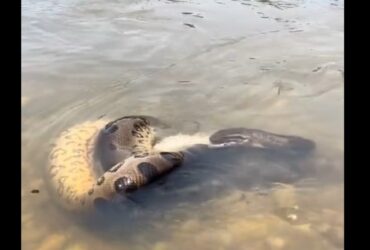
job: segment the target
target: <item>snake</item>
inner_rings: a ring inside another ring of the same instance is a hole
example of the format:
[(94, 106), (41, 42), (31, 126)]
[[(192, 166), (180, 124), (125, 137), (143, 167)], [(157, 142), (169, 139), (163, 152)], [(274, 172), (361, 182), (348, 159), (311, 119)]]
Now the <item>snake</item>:
[[(148, 116), (125, 116), (111, 121), (104, 120), (88, 121), (75, 125), (62, 132), (57, 138), (49, 154), (47, 168), (48, 179), (53, 195), (63, 208), (69, 211), (80, 212), (94, 211), (98, 205), (104, 202), (117, 203), (121, 202), (132, 193), (142, 187), (167, 174), (182, 164), (187, 154), (187, 150), (162, 151), (155, 148), (157, 141), (154, 125), (161, 124), (158, 119)], [(261, 148), (283, 150), (311, 151), (315, 146), (313, 141), (298, 136), (280, 135), (261, 130), (244, 128), (240, 127), (219, 130), (212, 134), (202, 146), (208, 149), (217, 150), (225, 148), (241, 146), (247, 148)]]

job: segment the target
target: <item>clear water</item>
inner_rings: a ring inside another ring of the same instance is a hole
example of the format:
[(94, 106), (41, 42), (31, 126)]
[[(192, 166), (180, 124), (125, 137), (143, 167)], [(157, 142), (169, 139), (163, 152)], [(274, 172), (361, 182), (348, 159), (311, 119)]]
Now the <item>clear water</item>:
[[(22, 0), (22, 249), (281, 249), (343, 249), (343, 84), (343, 44), (344, 20), (342, 0), (233, 1), (225, 0), (164, 1), (40, 0)], [(113, 118), (132, 114), (147, 114), (163, 119), (179, 131), (191, 133), (197, 130), (207, 132), (223, 128), (239, 126), (262, 129), (278, 133), (299, 135), (314, 140), (317, 144), (315, 155), (302, 164), (317, 170), (313, 176), (303, 177), (294, 183), (262, 186), (282, 172), (275, 172), (275, 165), (294, 164), (259, 158), (242, 157), (237, 161), (225, 161), (225, 165), (215, 166), (216, 174), (211, 176), (202, 172), (201, 164), (183, 172), (189, 175), (190, 182), (179, 188), (174, 177), (165, 188), (150, 187), (137, 195), (137, 203), (131, 204), (126, 212), (83, 222), (60, 209), (49, 194), (45, 175), (46, 159), (51, 145), (60, 132), (75, 124), (100, 117)], [(264, 169), (261, 179), (255, 180), (248, 166), (254, 165)], [(31, 194), (31, 189), (39, 189), (41, 193)]]

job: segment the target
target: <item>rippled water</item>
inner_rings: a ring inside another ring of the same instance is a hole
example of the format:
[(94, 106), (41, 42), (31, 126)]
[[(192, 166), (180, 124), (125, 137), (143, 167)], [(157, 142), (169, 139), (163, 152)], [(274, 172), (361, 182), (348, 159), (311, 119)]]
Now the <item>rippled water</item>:
[[(289, 0), (285, 1), (251, 0), (138, 1), (66, 0), (22, 0), (22, 249), (282, 249), (343, 249), (343, 28), (343, 0)], [(201, 164), (172, 176), (166, 187), (150, 187), (137, 195), (137, 204), (131, 204), (126, 212), (87, 221), (83, 221), (62, 211), (49, 195), (44, 173), (48, 153), (51, 145), (61, 131), (86, 120), (95, 120), (102, 116), (112, 118), (132, 114), (146, 114), (163, 119), (178, 131), (185, 133), (208, 132), (227, 127), (246, 127), (262, 129), (278, 133), (299, 135), (314, 140), (317, 144), (315, 155), (301, 163), (291, 160), (282, 162), (265, 158), (242, 157), (237, 161), (226, 161), (224, 171), (219, 165), (214, 176), (203, 174)], [(313, 175), (301, 177), (296, 183), (264, 185), (280, 174), (274, 165), (300, 164), (316, 171)], [(180, 188), (173, 188), (181, 173), (189, 175), (191, 181)], [(251, 165), (263, 168), (261, 179), (256, 179), (253, 171), (249, 171)], [(31, 193), (32, 188), (40, 190), (38, 194)]]

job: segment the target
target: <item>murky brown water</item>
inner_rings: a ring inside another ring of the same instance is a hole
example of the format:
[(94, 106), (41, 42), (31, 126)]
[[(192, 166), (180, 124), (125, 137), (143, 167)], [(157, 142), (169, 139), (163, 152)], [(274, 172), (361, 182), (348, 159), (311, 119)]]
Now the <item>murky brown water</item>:
[[(343, 55), (343, 1), (326, 0), (250, 1), (209, 0), (179, 1), (139, 1), (23, 0), (22, 5), (22, 249), (156, 249), (343, 249)], [(315, 155), (303, 163), (316, 171), (312, 176), (302, 176), (297, 183), (265, 185), (269, 176), (275, 177), (274, 164), (285, 164), (261, 159), (242, 159), (238, 162), (230, 162), (226, 171), (208, 178), (201, 174), (201, 168), (194, 168), (190, 174), (192, 182), (158, 193), (155, 188), (137, 195), (138, 205), (132, 205), (126, 212), (83, 222), (60, 209), (49, 196), (44, 173), (50, 145), (59, 133), (75, 124), (102, 116), (113, 118), (132, 114), (147, 114), (164, 119), (180, 132), (191, 133), (197, 130), (208, 132), (223, 128), (239, 126), (263, 129), (279, 133), (300, 135), (314, 140), (317, 144)], [(247, 185), (253, 178), (253, 174), (242, 168), (253, 164), (265, 169), (265, 175), (251, 187)], [(40, 189), (40, 194), (31, 193), (31, 189)]]

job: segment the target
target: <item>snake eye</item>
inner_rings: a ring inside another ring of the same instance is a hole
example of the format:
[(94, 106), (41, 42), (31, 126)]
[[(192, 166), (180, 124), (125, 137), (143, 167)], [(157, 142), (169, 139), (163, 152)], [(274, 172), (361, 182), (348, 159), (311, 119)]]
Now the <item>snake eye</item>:
[(114, 185), (116, 192), (121, 194), (126, 193), (132, 192), (133, 191), (137, 189), (137, 187), (135, 183), (134, 183), (132, 179), (125, 176), (120, 178), (119, 178), (115, 181)]

